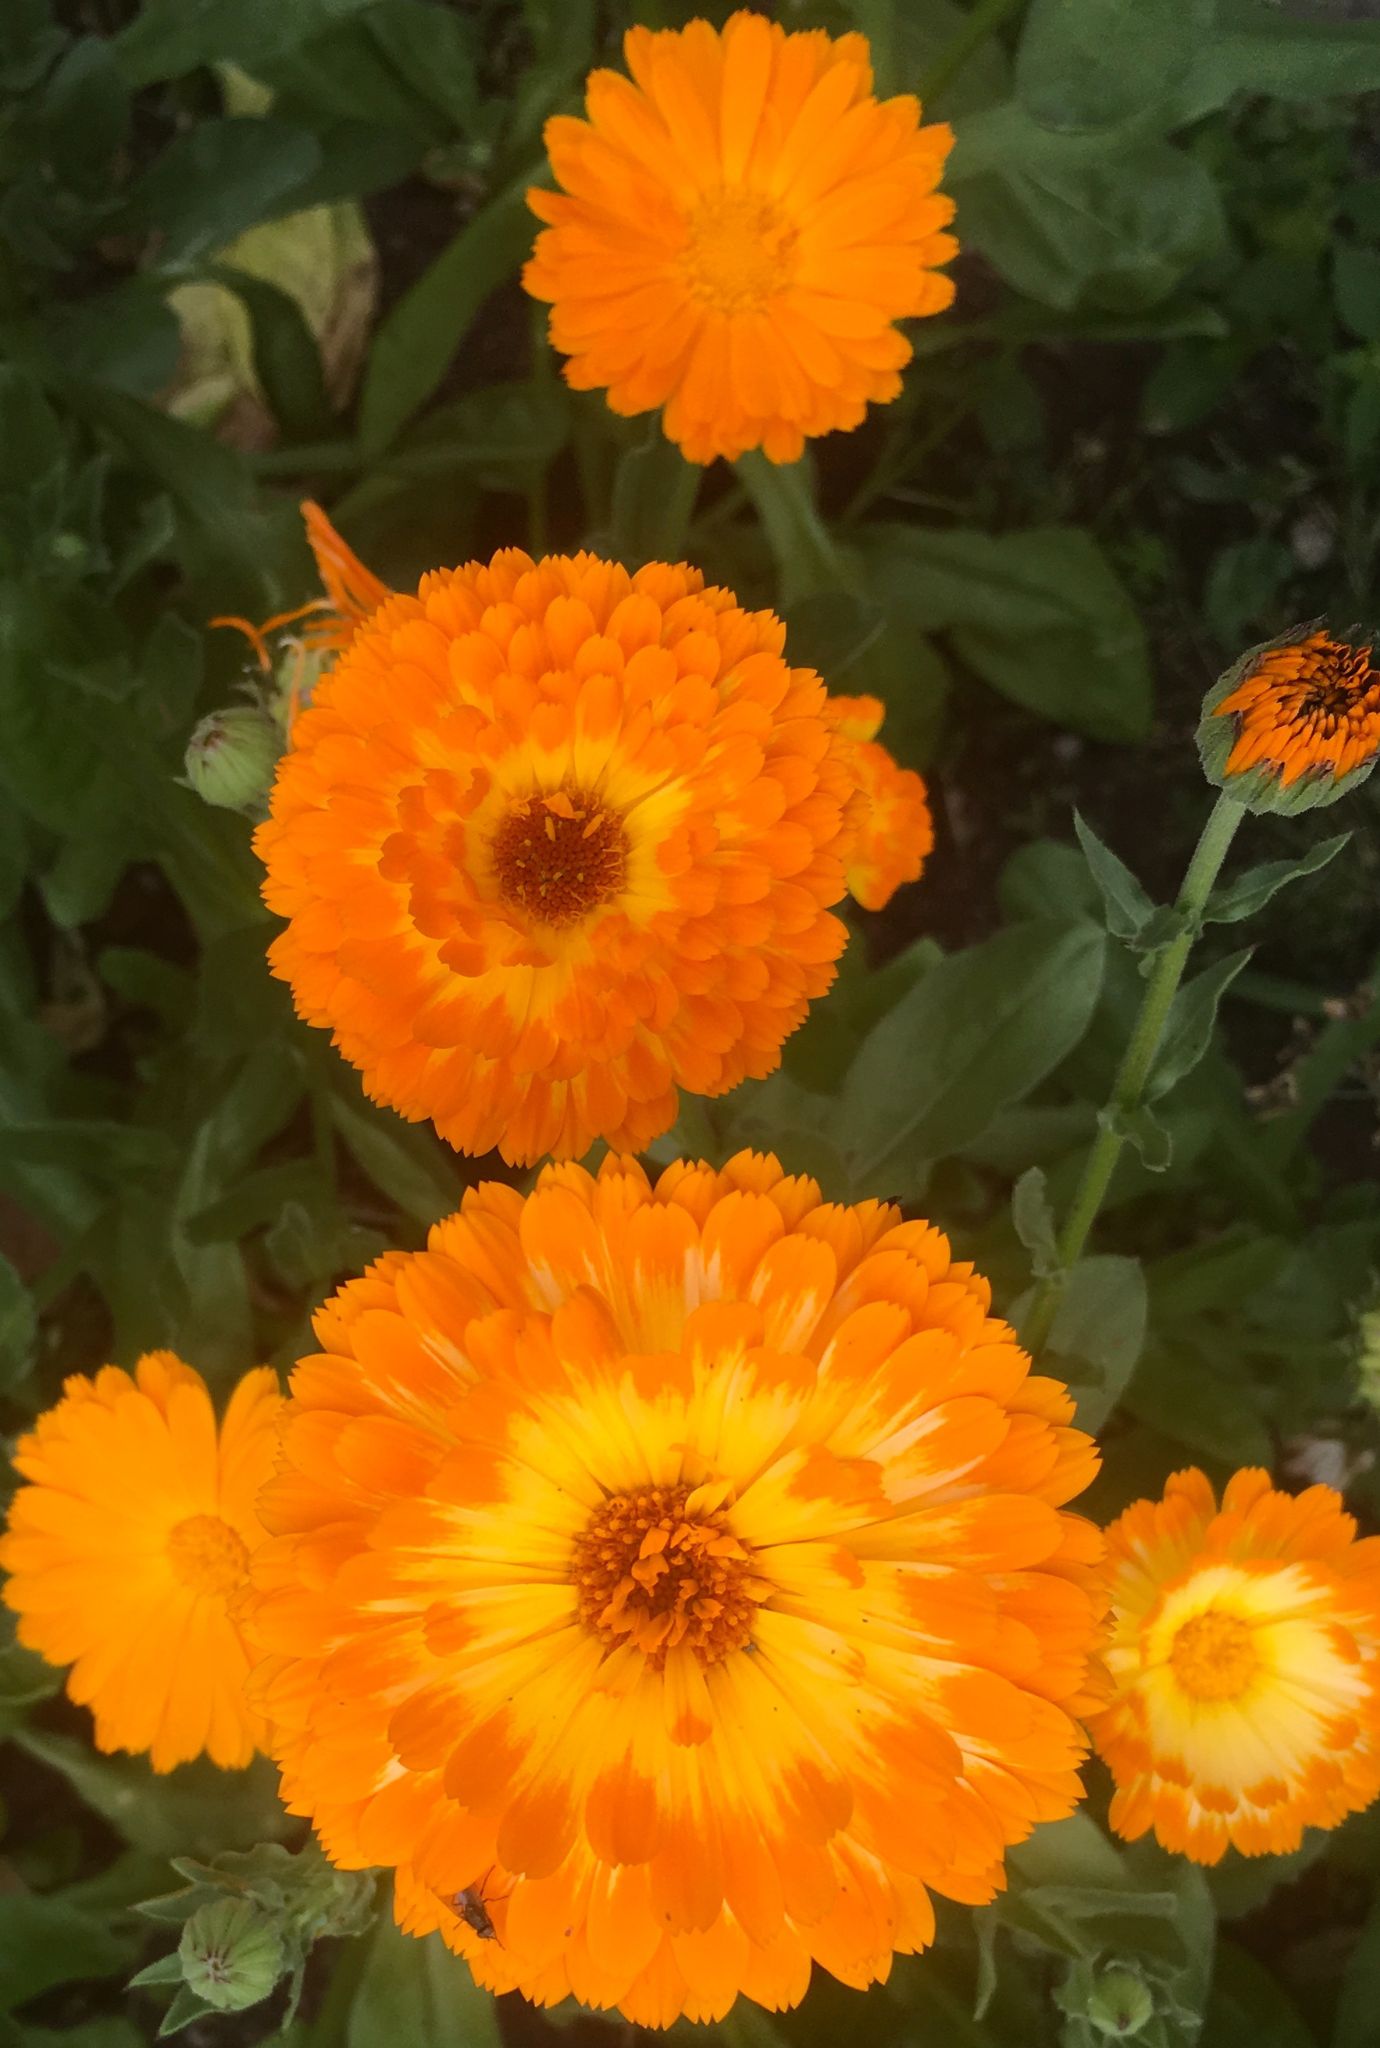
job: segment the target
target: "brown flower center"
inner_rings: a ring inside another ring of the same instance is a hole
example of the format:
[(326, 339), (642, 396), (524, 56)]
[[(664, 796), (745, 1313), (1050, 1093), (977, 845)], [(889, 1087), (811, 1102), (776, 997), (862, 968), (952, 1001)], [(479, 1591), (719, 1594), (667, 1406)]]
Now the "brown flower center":
[(693, 1503), (692, 1489), (683, 1485), (612, 1496), (595, 1513), (575, 1543), (572, 1570), (582, 1621), (610, 1644), (632, 1643), (659, 1669), (669, 1649), (685, 1642), (707, 1666), (749, 1642), (757, 1605), (771, 1588), (752, 1574), (750, 1549), (731, 1532), (725, 1512)]
[(1371, 678), (1369, 649), (1319, 637), (1302, 669), (1302, 689), (1297, 702), (1297, 714), (1301, 717), (1317, 717), (1329, 731), (1339, 722), (1346, 722), (1362, 708), (1362, 697)]
[(1194, 1699), (1217, 1702), (1236, 1699), (1247, 1690), (1260, 1665), (1252, 1627), (1240, 1618), (1212, 1607), (1183, 1625), (1176, 1634), (1170, 1652), (1170, 1665), (1181, 1688)]
[(628, 839), (620, 815), (587, 793), (575, 789), (519, 800), (500, 824), (490, 846), (500, 896), (537, 922), (558, 928), (573, 925), (613, 898), (625, 883)]
[(682, 256), (683, 270), (691, 295), (721, 312), (731, 314), (754, 310), (791, 281), (798, 232), (775, 201), (765, 195), (734, 189), (707, 198), (688, 219), (688, 241)]
[(219, 1516), (201, 1513), (178, 1522), (171, 1531), (167, 1543), (167, 1555), (177, 1578), (194, 1592), (226, 1597), (240, 1589), (248, 1578), (249, 1550), (238, 1532)]

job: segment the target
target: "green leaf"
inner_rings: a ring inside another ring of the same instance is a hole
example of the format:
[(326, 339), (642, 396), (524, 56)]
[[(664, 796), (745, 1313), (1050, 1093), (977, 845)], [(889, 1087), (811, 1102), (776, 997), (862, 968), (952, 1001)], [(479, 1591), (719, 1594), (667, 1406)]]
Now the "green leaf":
[(1129, 1382), (1144, 1347), (1147, 1318), (1146, 1282), (1139, 1259), (1116, 1255), (1096, 1255), (1082, 1259), (1070, 1270), (1061, 1292), (1047, 1347), (1059, 1360), (1091, 1371), (1070, 1370), (1067, 1376), (1077, 1402), (1077, 1425), (1094, 1433), (1103, 1426)]
[(136, 2029), (132, 2021), (116, 2015), (107, 2015), (70, 2028), (56, 2029), (26, 2026), (22, 2031), (21, 2048), (147, 2048), (146, 2036)]
[(108, 173), (111, 161), (126, 139), (130, 113), (130, 94), (105, 39), (87, 35), (71, 45), (47, 83), (36, 126), (53, 169), (62, 181), (84, 195), (97, 195)]
[(519, 177), (470, 221), (379, 325), (372, 346), (360, 401), (359, 438), (366, 457), (378, 456), (436, 389), (482, 304), (530, 250), (535, 224), (524, 197), (537, 167)]
[(199, 121), (172, 141), (131, 190), (120, 224), (126, 232), (157, 234), (157, 266), (164, 271), (180, 269), (222, 249), (246, 229), (289, 208), (294, 192), (320, 167), (320, 149), (311, 133), (273, 118), (231, 117)]
[(223, 1197), (188, 1215), (183, 1226), (190, 1244), (197, 1246), (236, 1242), (254, 1230), (275, 1220), (288, 1202), (320, 1203), (333, 1198), (334, 1190), (326, 1187), (319, 1166), (311, 1159), (293, 1159), (246, 1174)]
[(1274, 1446), (1249, 1385), (1242, 1376), (1198, 1355), (1181, 1330), (1173, 1346), (1148, 1339), (1139, 1366), (1124, 1394), (1125, 1405), (1143, 1421), (1217, 1465), (1273, 1464)]
[(1308, 11), (1280, 8), (1271, 0), (1217, 0), (1212, 33), (1199, 40), (1190, 72), (1177, 97), (1176, 120), (1186, 124), (1223, 105), (1238, 94), (1261, 95), (1306, 102), (1380, 89), (1380, 23), (1367, 19), (1321, 19)]
[(400, 77), (443, 116), (447, 125), (460, 135), (468, 134), (479, 120), (479, 99), (475, 73), (476, 29), (471, 20), (422, 0), (385, 0), (368, 8), (362, 25)]
[(43, 309), (39, 322), (41, 345), (51, 363), (80, 385), (96, 385), (152, 399), (174, 378), (180, 345), (180, 328), (160, 286), (151, 278), (133, 278), (75, 301), (51, 304)]
[(146, 0), (138, 14), (115, 40), (115, 54), (124, 77), (136, 89), (215, 63), (264, 64), (295, 49), (324, 28), (364, 9), (372, 0), (260, 0), (237, 0), (228, 8), (223, 0)]
[(1033, 0), (1023, 27), (1015, 71), (1016, 95), (1037, 121), (1053, 129), (1103, 130), (1168, 107), (1172, 92), (1189, 71), (1197, 45), (1210, 26), (1213, 0), (1139, 0), (1129, 8), (1123, 0)]
[(125, 1968), (135, 1945), (131, 1936), (117, 1936), (98, 1917), (75, 1908), (58, 1896), (42, 1896), (15, 1889), (0, 1892), (0, 2011), (7, 2012), (61, 1983), (113, 1976)]
[(1200, 159), (1160, 139), (1124, 142), (1112, 150), (1084, 137), (1043, 129), (1014, 102), (978, 115), (962, 129), (946, 182), (956, 190), (966, 245), (977, 248), (1008, 282), (1029, 297), (1065, 312), (1075, 307), (1121, 314), (1141, 313), (1167, 299), (1197, 267), (1221, 255), (1228, 239), (1221, 199), (1214, 179)]
[(1098, 1122), (1124, 1142), (1132, 1145), (1146, 1168), (1155, 1173), (1167, 1171), (1173, 1160), (1173, 1136), (1153, 1111), (1143, 1103), (1129, 1111), (1114, 1107), (1098, 1112)]
[(1020, 1241), (1032, 1255), (1032, 1269), (1037, 1280), (1045, 1278), (1058, 1271), (1057, 1232), (1048, 1194), (1047, 1176), (1040, 1167), (1031, 1167), (1019, 1178), (1013, 1189), (1011, 1206), (1013, 1227)]
[[(1219, 1944), (1202, 2035), (1204, 2048), (1318, 2048), (1318, 2040), (1279, 1981), (1259, 1960), (1233, 1942), (1224, 1940)], [(1374, 2014), (1372, 2010), (1368, 2042), (1374, 2041)]]
[(277, 1771), (266, 1758), (259, 1758), (244, 1771), (221, 1771), (204, 1761), (182, 1766), (167, 1774), (155, 1774), (144, 1759), (98, 1755), (87, 1742), (26, 1727), (11, 1737), (31, 1757), (61, 1774), (85, 1802), (132, 1845), (162, 1856), (188, 1852), (205, 1856), (283, 1836), (293, 1827), (277, 1798)]
[(404, 1124), (398, 1118), (333, 1090), (330, 1111), (341, 1137), (375, 1185), (415, 1222), (425, 1228), (458, 1209), (466, 1184), (453, 1159), (428, 1130)]
[(0, 362), (0, 443), (5, 449), (7, 473), (11, 478), (22, 479), (30, 491), (42, 485), (65, 459), (65, 438), (57, 416), (45, 397), (40, 381), (24, 366)]
[(1144, 632), (1130, 598), (1091, 534), (1076, 528), (1039, 528), (997, 537), (970, 531), (887, 526), (863, 529), (867, 544), (904, 563), (911, 582), (909, 619), (923, 630), (947, 632), (955, 652), (1000, 692), (1031, 710), (1100, 739), (1144, 739), (1150, 727), (1152, 685)]
[(1261, 864), (1213, 891), (1202, 913), (1204, 922), (1224, 923), (1241, 921), (1257, 912), (1282, 889), (1294, 881), (1317, 872), (1330, 863), (1346, 846), (1352, 835), (1343, 833), (1319, 843), (1297, 858)]
[(1351, 1954), (1342, 1983), (1333, 2025), (1330, 2048), (1373, 2048), (1377, 2012), (1380, 2012), (1380, 1901), (1372, 1909)]
[(389, 1912), (385, 1913), (371, 1938), (368, 1958), (346, 2022), (345, 2048), (400, 2048), (400, 2044), (426, 2044), (426, 2048), (502, 2048), (493, 1996), (476, 1985), (466, 1964), (447, 1949), (437, 1933), (418, 1939), (401, 1933)]
[(1214, 964), (1180, 988), (1171, 1007), (1165, 1032), (1145, 1089), (1146, 1100), (1153, 1101), (1163, 1096), (1198, 1065), (1210, 1046), (1221, 997), (1250, 958), (1252, 949), (1245, 949)]
[(1108, 930), (1115, 936), (1124, 939), (1133, 939), (1140, 933), (1155, 907), (1137, 877), (1103, 842), (1075, 808), (1074, 815), (1075, 831), (1103, 900)]
[(524, 493), (558, 455), (570, 431), (567, 389), (561, 383), (535, 378), (528, 381), (479, 388), (453, 404), (439, 407), (413, 428), (380, 467), (387, 481), (457, 474), (472, 478), (481, 488)]
[(229, 265), (211, 265), (205, 276), (236, 294), (244, 306), (251, 322), (254, 371), (276, 419), (287, 436), (297, 439), (323, 438), (331, 432), (334, 416), (326, 390), (320, 352), (297, 299), (271, 282)]
[(184, 1979), (179, 1955), (176, 1950), (146, 1966), (129, 1979), (129, 1989), (181, 1983)]
[(1357, 244), (1343, 242), (1336, 247), (1333, 260), (1333, 276), (1335, 300), (1339, 319), (1361, 341), (1380, 341), (1380, 252)]
[(1007, 1104), (1023, 1098), (1064, 1059), (1086, 1030), (1100, 992), (1105, 954), (1105, 936), (1090, 922), (1069, 923), (1050, 918), (1017, 925), (932, 967), (864, 1040), (844, 1087), (836, 1118), (860, 1189), (869, 1193), (915, 1189), (924, 1166), (975, 1139)]
[[(62, 1686), (62, 1672), (37, 1654), (12, 1639), (0, 1646), (0, 1730), (7, 1734), (24, 1720), (30, 1708), (53, 1696)], [(13, 1638), (14, 1617), (7, 1617), (5, 1633)]]
[(506, 140), (509, 150), (525, 150), (538, 142), (545, 117), (568, 95), (596, 61), (597, 22), (595, 0), (523, 0), (522, 12), (533, 47), (533, 60), (516, 92)]
[(184, 1984), (178, 1991), (167, 2010), (158, 2029), (157, 2039), (161, 2040), (179, 2032), (203, 2016), (216, 2013), (216, 2009), (203, 1999), (188, 1986)]
[(38, 1326), (36, 1308), (28, 1289), (9, 1259), (0, 1253), (0, 1388), (9, 1389), (24, 1378), (31, 1367)]
[(261, 586), (261, 521), (254, 511), (252, 481), (243, 458), (208, 435), (123, 393), (84, 387), (71, 393), (72, 406), (120, 441), (138, 464), (148, 469), (168, 488), (191, 536), (205, 547), (224, 573), (227, 565), (243, 572)]

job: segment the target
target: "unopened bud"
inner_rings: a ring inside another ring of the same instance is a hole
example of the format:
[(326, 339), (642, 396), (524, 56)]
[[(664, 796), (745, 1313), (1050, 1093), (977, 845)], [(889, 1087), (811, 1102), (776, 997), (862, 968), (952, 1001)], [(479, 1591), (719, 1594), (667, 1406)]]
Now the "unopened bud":
[(224, 1899), (201, 1907), (186, 1921), (178, 1948), (185, 1984), (209, 2005), (225, 2012), (250, 2007), (269, 1995), (282, 1973), (284, 1956), (281, 1938), (273, 1922), (248, 1899)]
[(261, 811), (282, 749), (282, 735), (271, 719), (255, 707), (241, 706), (214, 712), (202, 720), (193, 732), (185, 754), (186, 779), (194, 791), (211, 806), (251, 812)]
[(1125, 1968), (1111, 1968), (1100, 1974), (1088, 1997), (1086, 2017), (1096, 2032), (1112, 2039), (1129, 2039), (1139, 2034), (1154, 2016), (1154, 2001), (1150, 1989), (1135, 1971)]
[(1251, 811), (1289, 815), (1333, 802), (1367, 778), (1380, 758), (1380, 674), (1369, 642), (1335, 639), (1315, 621), (1248, 651), (1207, 694), (1197, 735), (1201, 761), (1209, 781)]

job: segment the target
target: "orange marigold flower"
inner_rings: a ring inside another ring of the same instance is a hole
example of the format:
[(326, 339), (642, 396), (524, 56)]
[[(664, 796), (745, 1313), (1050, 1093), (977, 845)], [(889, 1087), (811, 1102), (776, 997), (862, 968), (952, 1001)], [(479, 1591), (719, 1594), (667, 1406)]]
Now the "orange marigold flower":
[(760, 447), (775, 462), (795, 461), (808, 437), (860, 424), (868, 402), (895, 399), (912, 349), (895, 322), (947, 308), (954, 286), (937, 270), (955, 255), (952, 201), (936, 190), (953, 137), (947, 125), (920, 126), (920, 103), (912, 96), (875, 100), (867, 41), (858, 34), (789, 33), (756, 12), (739, 12), (719, 32), (700, 19), (679, 30), (629, 29), (623, 43), (631, 77), (599, 69), (587, 79), (587, 120), (555, 116), (544, 133), (559, 192), (533, 189), (528, 203), (546, 223), (523, 277), (528, 292), (552, 303), (550, 335), (577, 389), (606, 389), (613, 411), (631, 415), (664, 406), (664, 431), (696, 463)]
[(925, 781), (916, 771), (900, 767), (875, 737), (884, 719), (884, 706), (876, 697), (830, 697), (829, 711), (843, 737), (853, 743), (852, 758), (862, 797), (855, 814), (855, 833), (846, 876), (847, 891), (867, 910), (881, 910), (901, 885), (918, 879), (934, 843), (933, 824)]
[(1245, 1854), (1285, 1853), (1298, 1847), (1305, 1827), (1331, 1828), (1380, 1793), (1380, 1539), (1355, 1540), (1356, 1526), (1333, 1489), (1317, 1484), (1296, 1497), (1274, 1490), (1264, 1470), (1240, 1470), (1227, 1485), (1220, 1509), (1206, 1476), (1192, 1468), (1170, 1478), (1162, 1501), (1138, 1501), (1108, 1531), (1107, 1579), (1113, 1617), (1107, 1660), (1114, 1690), (1110, 1705), (1089, 1720), (1090, 1730), (1117, 1783), (1111, 1824), (1131, 1840), (1152, 1829), (1162, 1844), (1201, 1863), (1216, 1863), (1230, 1844)]
[(1210, 717), (1235, 719), (1235, 737), (1224, 765), (1226, 780), (1255, 769), (1287, 790), (1305, 777), (1334, 782), (1372, 765), (1380, 751), (1380, 672), (1374, 667), (1370, 647), (1333, 639), (1326, 631), (1314, 631), (1298, 642), (1263, 649), (1232, 688), (1211, 707)]
[(62, 1397), (19, 1442), (14, 1462), (26, 1481), (15, 1494), (0, 1551), (4, 1601), (19, 1614), (18, 1639), (56, 1665), (71, 1665), (66, 1687), (71, 1699), (92, 1709), (98, 1748), (148, 1754), (160, 1773), (204, 1753), (224, 1767), (242, 1768), (266, 1739), (263, 1724), (244, 1696), (251, 1661), (240, 1611), (251, 1555), (264, 1536), (254, 1499), (274, 1467), (281, 1396), (273, 1370), (261, 1368), (241, 1378), (218, 1430), (211, 1398), (199, 1374), (165, 1350), (142, 1356), (133, 1376), (113, 1366), (66, 1380)]
[(782, 623), (770, 612), (748, 612), (686, 565), (650, 564), (634, 574), (588, 554), (540, 560), (507, 549), (489, 563), (427, 574), (416, 596), (392, 595), (358, 630), (296, 724), (256, 843), (267, 867), (265, 901), (290, 921), (269, 955), (307, 1020), (329, 1027), (373, 1095), (470, 1153), (497, 1146), (511, 1162), (582, 1154), (596, 1138), (639, 1151), (674, 1120), (680, 1087), (711, 1097), (776, 1068), (782, 1043), (832, 981), (847, 931), (834, 915), (855, 839), (866, 834), (869, 901), (882, 899), (881, 867), (903, 873), (909, 853), (882, 851), (893, 811), (869, 823), (867, 779), (814, 671), (787, 666)]
[(817, 1184), (746, 1152), (721, 1171), (680, 1161), (652, 1183), (632, 1160), (547, 1168), (526, 1200), (506, 1185), (476, 1187), (416, 1254), (390, 1253), (317, 1316), (320, 1352), (294, 1372), (280, 1472), (261, 1503), (273, 1537), (256, 1560), (255, 1626), (267, 1655), (256, 1677), (292, 1812), (310, 1816), (337, 1864), (395, 1866), (398, 1921), (416, 1934), (438, 1928), (483, 1984), (551, 2005), (568, 1995), (652, 2026), (723, 2016), (740, 1992), (774, 2009), (802, 1998), (813, 1962), (861, 1987), (932, 1938), (931, 1892), (982, 1902), (1001, 1885), (1004, 1849), (1077, 1801), (1086, 1669), (1098, 1622), (1098, 1532), (1063, 1508), (1097, 1465), (1062, 1385), (1034, 1375), (981, 1280), (934, 1227), (881, 1204), (825, 1205)]

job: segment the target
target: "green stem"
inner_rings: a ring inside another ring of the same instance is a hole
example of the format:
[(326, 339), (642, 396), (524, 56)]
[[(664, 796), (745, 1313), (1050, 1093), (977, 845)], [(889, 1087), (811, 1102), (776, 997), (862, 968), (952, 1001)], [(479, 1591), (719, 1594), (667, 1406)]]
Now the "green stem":
[(703, 467), (682, 457), (672, 476), (669, 489), (657, 522), (655, 558), (673, 563), (683, 559), (686, 540), (705, 471)]
[(1041, 1281), (1021, 1333), (1027, 1348), (1036, 1354), (1048, 1339), (1069, 1272), (1082, 1254), (1123, 1150), (1129, 1120), (1139, 1109), (1163, 1039), (1170, 1011), (1198, 932), (1202, 912), (1245, 809), (1225, 793), (1220, 795), (1206, 822), (1174, 905), (1185, 921), (1183, 931), (1159, 953), (1148, 982), (1138, 1016), (1058, 1242), (1058, 1269)]
[(980, 0), (961, 28), (957, 30), (919, 83), (918, 92), (923, 104), (928, 105), (945, 91), (968, 61), (1023, 0)]
[(815, 500), (813, 467), (808, 453), (797, 463), (777, 465), (756, 449), (739, 457), (734, 464), (736, 475), (746, 491), (763, 526), (778, 569), (779, 603), (786, 608), (812, 592), (852, 589), (857, 580), (856, 570), (840, 549), (821, 516)]
[[(348, 2035), (350, 2013), (370, 1960), (372, 1942), (366, 1935), (345, 1938), (338, 1943), (334, 1963), (321, 2004), (306, 2031), (306, 2048), (341, 2048)], [(389, 1901), (385, 1899), (380, 1910), (385, 1913), (391, 1912)]]

